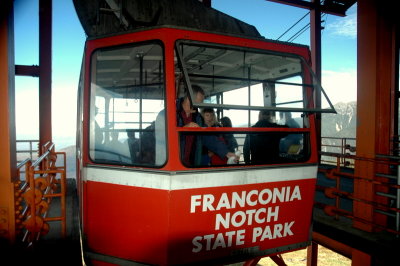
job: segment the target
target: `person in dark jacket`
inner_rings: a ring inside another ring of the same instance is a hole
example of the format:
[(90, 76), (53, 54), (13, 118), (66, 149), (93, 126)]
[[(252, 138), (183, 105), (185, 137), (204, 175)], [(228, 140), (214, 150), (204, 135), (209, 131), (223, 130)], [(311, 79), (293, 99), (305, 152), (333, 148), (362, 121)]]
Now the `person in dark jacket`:
[[(276, 163), (280, 161), (279, 154), (279, 148), (280, 140), (288, 134), (280, 132), (264, 132), (266, 133), (248, 134), (246, 137), (243, 149), (245, 163), (250, 164), (255, 164)], [(253, 127), (288, 128), (284, 125), (279, 125), (274, 122), (273, 117), (273, 112), (272, 111), (260, 111), (259, 120)]]
[[(223, 136), (227, 145), (229, 152), (235, 152), (238, 148), (238, 144), (236, 138), (230, 133), (226, 133), (228, 134), (223, 134)], [(220, 121), (222, 127), (232, 127), (232, 123), (229, 117), (222, 117)]]
[[(207, 147), (203, 145), (202, 156), (202, 165), (223, 165), (227, 164), (228, 158), (225, 156), (221, 156), (217, 154), (219, 153), (215, 153), (212, 151), (207, 149)], [(205, 126), (210, 127), (219, 127), (221, 126), (218, 122), (214, 109), (210, 108), (204, 108), (201, 113), (204, 120), (204, 122)], [(234, 153), (236, 151), (232, 150), (234, 151), (229, 150), (228, 144), (225, 138), (224, 139), (224, 134), (213, 134), (218, 140), (220, 142), (224, 144), (225, 145), (221, 148), (225, 150), (225, 148), (230, 152)]]

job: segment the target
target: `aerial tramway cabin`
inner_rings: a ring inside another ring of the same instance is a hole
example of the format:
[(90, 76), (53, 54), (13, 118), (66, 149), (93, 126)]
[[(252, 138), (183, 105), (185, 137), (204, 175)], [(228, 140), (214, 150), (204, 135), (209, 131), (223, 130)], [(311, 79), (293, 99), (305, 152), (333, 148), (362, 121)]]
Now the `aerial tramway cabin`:
[[(78, 117), (78, 189), (80, 200), (81, 232), (85, 259), (94, 265), (117, 264), (131, 262), (162, 265), (180, 264), (231, 263), (264, 256), (269, 256), (304, 248), (310, 244), (312, 212), (318, 162), (315, 114), (322, 111), (333, 112), (328, 99), (328, 110), (316, 106), (314, 95), (322, 91), (310, 68), (310, 52), (306, 46), (273, 41), (258, 37), (173, 26), (155, 26), (88, 38), (85, 46), (79, 90)], [(184, 127), (179, 122), (182, 99), (188, 99), (193, 112), (211, 109), (218, 120), (226, 116), (232, 121), (232, 126), (196, 127)], [(226, 146), (230, 137), (238, 143), (231, 152), (236, 155), (233, 159), (223, 158), (217, 163), (207, 160), (185, 160), (185, 150), (190, 147), (203, 158), (215, 156), (219, 152), (204, 144), (210, 139)], [(261, 114), (268, 114), (268, 123), (257, 124)], [(204, 101), (196, 100), (199, 86), (203, 91)]]

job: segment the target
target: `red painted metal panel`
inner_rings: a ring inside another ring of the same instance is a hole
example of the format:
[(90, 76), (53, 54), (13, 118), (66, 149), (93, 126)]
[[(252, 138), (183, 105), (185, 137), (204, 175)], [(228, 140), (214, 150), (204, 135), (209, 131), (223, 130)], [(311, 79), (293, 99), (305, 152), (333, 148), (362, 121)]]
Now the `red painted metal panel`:
[(315, 179), (301, 180), (237, 186), (176, 190), (172, 191), (124, 186), (88, 181), (85, 185), (86, 194), (84, 234), (88, 245), (93, 252), (140, 262), (163, 265), (168, 264), (187, 263), (211, 260), (234, 255), (248, 255), (255, 251), (270, 253), (277, 253), (276, 247), (300, 244), (310, 240), (310, 231), (305, 229), (310, 228)]
[(84, 216), (85, 220), (84, 227), (84, 234), (91, 251), (103, 254), (140, 262), (145, 262), (159, 265), (166, 261), (166, 256), (168, 221), (168, 214), (169, 210), (168, 205), (169, 191), (162, 190), (123, 186), (90, 181), (85, 184), (86, 195)]

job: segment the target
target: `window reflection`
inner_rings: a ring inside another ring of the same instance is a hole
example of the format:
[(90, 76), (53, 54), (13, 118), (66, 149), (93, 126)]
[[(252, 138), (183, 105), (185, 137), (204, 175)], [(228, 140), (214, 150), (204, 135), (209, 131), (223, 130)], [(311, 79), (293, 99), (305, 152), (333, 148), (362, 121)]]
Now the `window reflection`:
[[(165, 130), (156, 126), (156, 119), (159, 113), (164, 109), (165, 95), (163, 67), (164, 63), (162, 46), (156, 42), (143, 44), (103, 49), (99, 49), (92, 54), (90, 128), (90, 158), (98, 163), (126, 165), (140, 165), (152, 167), (162, 166), (165, 162), (166, 155)], [(156, 146), (158, 147), (157, 154), (160, 155), (156, 159)], [(164, 118), (158, 122), (165, 123)]]

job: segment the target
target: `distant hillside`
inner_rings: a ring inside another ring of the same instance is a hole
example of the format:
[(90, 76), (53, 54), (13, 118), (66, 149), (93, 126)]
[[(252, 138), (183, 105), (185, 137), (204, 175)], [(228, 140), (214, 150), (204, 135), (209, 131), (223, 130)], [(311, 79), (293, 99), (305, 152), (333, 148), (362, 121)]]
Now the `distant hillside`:
[[(322, 144), (321, 151), (340, 153), (342, 152), (341, 145), (349, 145), (352, 147), (356, 147), (356, 141), (347, 138), (356, 138), (356, 121), (357, 117), (356, 110), (356, 102), (342, 103), (338, 103), (334, 105), (337, 114), (322, 114), (322, 127), (321, 132), (322, 140)], [(354, 150), (351, 151), (347, 149), (346, 153), (354, 154)], [(328, 139), (323, 137), (338, 138), (336, 139)], [(342, 142), (342, 138), (346, 138), (344, 143)]]
[(322, 114), (322, 126), (321, 135), (324, 137), (352, 138), (356, 138), (356, 122), (357, 114), (356, 103), (355, 101), (346, 103), (341, 102), (334, 105), (334, 106), (338, 114)]

